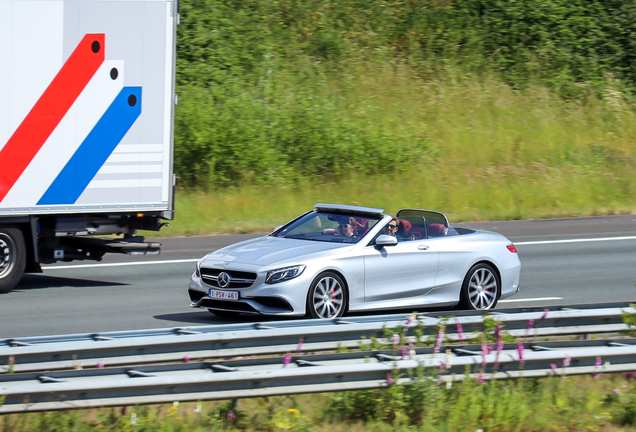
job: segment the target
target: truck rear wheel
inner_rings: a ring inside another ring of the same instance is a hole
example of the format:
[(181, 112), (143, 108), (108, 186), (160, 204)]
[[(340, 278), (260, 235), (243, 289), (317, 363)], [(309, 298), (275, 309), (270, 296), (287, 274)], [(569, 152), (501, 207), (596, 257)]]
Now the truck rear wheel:
[(0, 293), (5, 293), (11, 291), (17, 284), (20, 280), (24, 272), (26, 263), (26, 249), (22, 232), (16, 227), (0, 227)]

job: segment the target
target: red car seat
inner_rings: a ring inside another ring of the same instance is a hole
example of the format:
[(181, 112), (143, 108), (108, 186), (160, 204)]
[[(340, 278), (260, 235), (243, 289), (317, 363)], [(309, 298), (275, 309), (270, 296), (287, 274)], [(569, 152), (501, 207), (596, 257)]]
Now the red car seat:
[(403, 219), (399, 219), (399, 226), (397, 232), (397, 236), (404, 238), (408, 237), (412, 228), (412, 224), (408, 221)]
[(443, 224), (437, 223), (433, 223), (429, 225), (428, 226), (428, 236), (431, 237), (444, 236), (445, 234), (446, 228)]
[(425, 238), (425, 232), (426, 234), (425, 228), (421, 227), (412, 227), (410, 233), (410, 238), (413, 240), (417, 240)]

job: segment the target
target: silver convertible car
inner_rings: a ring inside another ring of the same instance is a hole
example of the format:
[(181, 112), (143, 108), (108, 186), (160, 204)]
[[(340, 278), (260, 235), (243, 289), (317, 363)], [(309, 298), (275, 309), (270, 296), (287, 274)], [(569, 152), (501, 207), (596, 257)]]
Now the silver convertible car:
[(428, 210), (402, 209), (394, 217), (384, 214), (382, 209), (332, 204), (316, 204), (314, 209), (277, 228), (268, 235), (234, 244), (210, 253), (199, 260), (189, 285), (191, 307), (207, 308), (216, 315), (229, 316), (241, 313), (322, 318), (338, 317), (349, 311), (437, 307), (456, 307), (468, 309), (486, 310), (494, 308), (499, 299), (511, 296), (519, 290), (520, 262), (514, 244), (501, 234), (451, 226), (443, 213)]

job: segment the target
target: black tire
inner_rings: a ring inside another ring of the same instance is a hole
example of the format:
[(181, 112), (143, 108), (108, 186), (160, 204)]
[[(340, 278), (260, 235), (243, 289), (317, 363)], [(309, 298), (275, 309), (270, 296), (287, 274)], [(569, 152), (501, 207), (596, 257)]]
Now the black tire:
[(232, 318), (240, 316), (240, 312), (231, 311), (217, 310), (208, 309), (209, 312), (217, 316), (223, 317), (227, 317)]
[(495, 307), (501, 294), (501, 282), (498, 274), (490, 264), (480, 263), (475, 265), (467, 272), (461, 288), (460, 301), (458, 305), (459, 309), (478, 310), (489, 310)]
[(338, 274), (328, 271), (322, 273), (315, 278), (310, 287), (307, 298), (306, 309), (306, 313), (307, 317), (321, 319), (325, 319), (341, 317), (347, 311), (348, 303), (348, 294), (347, 287), (342, 278)]
[(26, 247), (21, 230), (13, 226), (8, 227), (0, 227), (0, 293), (6, 293), (12, 290), (19, 282), (24, 272), (26, 264)]

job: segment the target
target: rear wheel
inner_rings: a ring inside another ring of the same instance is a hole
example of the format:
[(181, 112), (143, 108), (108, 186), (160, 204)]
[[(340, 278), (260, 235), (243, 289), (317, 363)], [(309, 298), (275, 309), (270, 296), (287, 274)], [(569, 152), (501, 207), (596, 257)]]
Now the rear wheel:
[(333, 272), (324, 272), (314, 279), (310, 287), (307, 300), (307, 313), (310, 317), (322, 319), (341, 317), (346, 310), (348, 297), (346, 287), (341, 277)]
[(5, 293), (11, 291), (17, 284), (20, 280), (24, 272), (26, 263), (26, 248), (21, 230), (15, 227), (0, 227), (0, 293)]
[(473, 266), (467, 273), (462, 286), (459, 307), (463, 309), (480, 310), (489, 310), (495, 307), (500, 295), (501, 287), (501, 282), (496, 272), (491, 265), (481, 263)]

